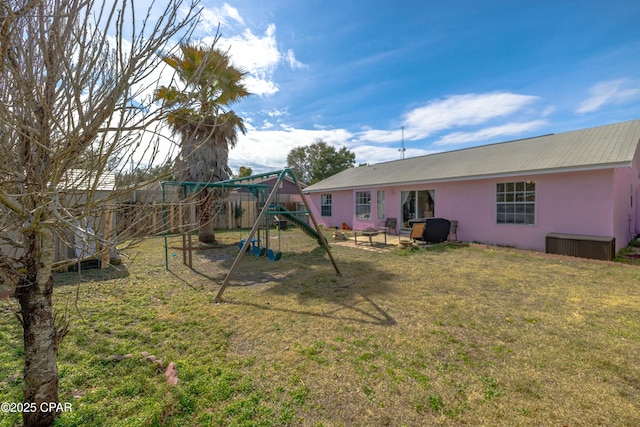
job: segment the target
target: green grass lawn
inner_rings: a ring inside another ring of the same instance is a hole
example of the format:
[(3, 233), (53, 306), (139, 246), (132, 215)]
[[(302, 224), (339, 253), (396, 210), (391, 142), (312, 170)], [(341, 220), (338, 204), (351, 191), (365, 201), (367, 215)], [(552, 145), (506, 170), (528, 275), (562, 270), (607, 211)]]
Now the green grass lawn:
[[(214, 304), (215, 295), (237, 251), (240, 232), (219, 233), (223, 248), (195, 250), (193, 271), (183, 266), (179, 238), (170, 239), (169, 271), (165, 271), (162, 239), (151, 239), (129, 251), (125, 269), (56, 274), (55, 309), (71, 318), (70, 332), (61, 345), (59, 357), (60, 401), (72, 403), (73, 411), (62, 414), (57, 426), (272, 426), (276, 425), (337, 426), (509, 425), (634, 426), (640, 422), (640, 267), (552, 256), (517, 250), (470, 245), (372, 252), (338, 244), (331, 249), (343, 274), (338, 278), (323, 250), (296, 229), (281, 232), (282, 259), (278, 262), (247, 256), (242, 262), (221, 304)], [(22, 344), (20, 327), (13, 314), (18, 304), (0, 299), (0, 403), (21, 401)], [(163, 371), (140, 355), (144, 351), (177, 366), (179, 385), (167, 385)], [(18, 414), (0, 414), (0, 427), (20, 424)]]

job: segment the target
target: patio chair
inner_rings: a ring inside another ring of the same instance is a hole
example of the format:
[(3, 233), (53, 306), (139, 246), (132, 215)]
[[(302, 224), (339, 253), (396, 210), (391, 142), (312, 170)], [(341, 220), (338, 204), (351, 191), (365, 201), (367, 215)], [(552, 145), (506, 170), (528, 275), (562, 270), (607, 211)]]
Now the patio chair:
[[(450, 225), (449, 234), (447, 240), (452, 241), (457, 241), (457, 225), (458, 221), (456, 220), (450, 220)], [(455, 235), (455, 239), (451, 238)]]
[(389, 233), (393, 232), (393, 234), (397, 234), (397, 218), (388, 218), (384, 221), (380, 222), (379, 229), (382, 231), (386, 231), (384, 232)]
[(412, 226), (410, 235), (410, 239), (414, 241), (414, 242), (419, 241), (424, 242), (424, 235), (426, 224), (427, 223), (413, 223)]

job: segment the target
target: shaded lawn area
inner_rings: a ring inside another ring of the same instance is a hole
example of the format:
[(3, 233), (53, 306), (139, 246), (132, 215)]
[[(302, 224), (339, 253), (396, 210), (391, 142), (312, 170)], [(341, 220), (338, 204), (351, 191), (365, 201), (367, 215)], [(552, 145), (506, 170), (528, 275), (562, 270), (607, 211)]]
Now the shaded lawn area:
[[(278, 263), (247, 255), (226, 292), (223, 305), (212, 302), (237, 250), (238, 232), (219, 233), (222, 248), (194, 251), (194, 271), (182, 267), (179, 238), (170, 240), (170, 271), (165, 271), (162, 239), (151, 239), (132, 251), (125, 271), (85, 271), (81, 278), (71, 273), (56, 275), (56, 309), (72, 319), (70, 331), (60, 347), (60, 401), (73, 404), (73, 412), (62, 414), (57, 426), (245, 425), (360, 426), (381, 425), (637, 425), (640, 415), (640, 275), (638, 267), (537, 254), (519, 250), (473, 246), (375, 252), (335, 244), (332, 251), (344, 275), (337, 277), (324, 251), (295, 229), (281, 233), (283, 257)], [(20, 402), (21, 396), (21, 329), (12, 314), (18, 304), (2, 299), (0, 309), (0, 401)], [(162, 371), (139, 355), (143, 350), (177, 366), (180, 385), (168, 386)], [(16, 425), (21, 418), (15, 414), (0, 414), (0, 426)], [(115, 360), (127, 353), (134, 357)]]

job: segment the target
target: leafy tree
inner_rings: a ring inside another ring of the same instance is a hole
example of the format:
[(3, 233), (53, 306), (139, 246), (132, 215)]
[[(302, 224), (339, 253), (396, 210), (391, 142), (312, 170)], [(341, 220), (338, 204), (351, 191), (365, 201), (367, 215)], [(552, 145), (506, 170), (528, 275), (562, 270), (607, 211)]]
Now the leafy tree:
[[(191, 182), (206, 183), (230, 179), (231, 171), (228, 165), (228, 151), (236, 145), (239, 131), (244, 134), (246, 130), (243, 119), (228, 107), (250, 94), (242, 82), (245, 72), (233, 66), (226, 52), (219, 50), (216, 45), (220, 37), (218, 34), (211, 45), (204, 46), (191, 42), (180, 44), (180, 53), (164, 56), (163, 60), (175, 70), (184, 88), (162, 86), (155, 95), (169, 111), (167, 120), (174, 134), (180, 138), (181, 149), (177, 163), (176, 175), (178, 180)], [(198, 191), (199, 221), (199, 240), (204, 243), (215, 243), (215, 236), (213, 226), (213, 207), (216, 200), (224, 196), (226, 190), (206, 187)]]
[(295, 172), (297, 177), (302, 181), (311, 184), (318, 182), (346, 169), (353, 166), (355, 162), (355, 155), (344, 146), (338, 150), (321, 140), (319, 140), (308, 146), (300, 146), (295, 148), (290, 151), (287, 157), (287, 165)]
[[(99, 216), (105, 200), (97, 202), (95, 190), (109, 173), (107, 167), (113, 154), (118, 152), (125, 161), (143, 155), (137, 151), (145, 128), (159, 116), (144, 100), (144, 92), (149, 90), (146, 82), (151, 72), (158, 64), (157, 52), (165, 50), (168, 42), (194, 23), (194, 4), (187, 0), (169, 0), (165, 9), (135, 13), (131, 0), (3, 0), (0, 4), (0, 163), (0, 285), (13, 294), (20, 306), (17, 316), (23, 328), (24, 356), (23, 385), (24, 399), (35, 411), (23, 411), (24, 426), (51, 426), (58, 414), (47, 411), (42, 402), (59, 402), (57, 361), (58, 347), (67, 331), (68, 323), (64, 315), (57, 314), (52, 303), (55, 240), (73, 243), (73, 237), (87, 233), (86, 221)], [(109, 252), (105, 240), (97, 240), (97, 248)], [(131, 16), (142, 17), (144, 22), (133, 22)], [(110, 239), (121, 237), (115, 233), (104, 237)]]
[(238, 178), (251, 176), (253, 173), (253, 171), (251, 167), (240, 166), (239, 171)]

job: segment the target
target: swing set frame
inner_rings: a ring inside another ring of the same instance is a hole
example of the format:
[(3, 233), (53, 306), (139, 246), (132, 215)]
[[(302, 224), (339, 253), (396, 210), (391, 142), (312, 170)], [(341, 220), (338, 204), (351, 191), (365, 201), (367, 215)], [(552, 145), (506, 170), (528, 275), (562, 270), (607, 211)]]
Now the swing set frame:
[[(315, 218), (303, 193), (299, 182), (293, 170), (286, 168), (285, 169), (239, 178), (215, 182), (189, 182), (165, 181), (161, 183), (163, 204), (166, 202), (165, 186), (181, 186), (183, 199), (187, 198), (190, 193), (194, 193), (205, 188), (218, 188), (231, 189), (246, 188), (258, 198), (258, 204), (260, 211), (247, 237), (244, 241), (217, 294), (214, 302), (218, 303), (222, 302), (222, 296), (239, 265), (239, 264), (250, 245), (263, 220), (269, 215), (296, 214), (308, 214), (312, 222), (319, 241), (324, 248), (338, 276), (341, 274), (329, 247)], [(279, 210), (273, 210), (272, 204), (287, 175), (291, 178), (305, 206), (305, 211), (290, 212)], [(188, 252), (188, 265), (192, 269), (192, 238), (190, 230), (182, 231), (183, 247), (183, 261), (186, 265)], [(167, 215), (166, 210), (163, 215), (165, 229), (164, 238), (165, 260), (165, 267), (168, 271), (168, 267)], [(274, 176), (278, 177), (271, 191), (267, 194), (269, 185), (250, 183), (257, 179), (269, 178)], [(261, 197), (266, 199), (262, 202)]]

